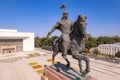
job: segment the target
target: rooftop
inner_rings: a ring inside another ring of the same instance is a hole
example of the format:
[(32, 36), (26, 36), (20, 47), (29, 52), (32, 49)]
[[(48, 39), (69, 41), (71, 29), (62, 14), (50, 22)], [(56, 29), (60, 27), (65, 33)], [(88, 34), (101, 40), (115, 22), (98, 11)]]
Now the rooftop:
[(120, 43), (116, 43), (114, 44), (102, 44), (98, 46), (110, 47), (120, 47)]
[(17, 30), (13, 29), (0, 29), (0, 32), (8, 32), (6, 33), (11, 32), (17, 32)]

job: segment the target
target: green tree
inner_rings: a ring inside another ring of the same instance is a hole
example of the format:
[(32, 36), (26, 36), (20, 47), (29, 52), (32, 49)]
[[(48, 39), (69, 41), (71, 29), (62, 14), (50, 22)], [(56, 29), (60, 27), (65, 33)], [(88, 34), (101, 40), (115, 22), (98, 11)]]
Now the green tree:
[[(118, 42), (120, 42), (120, 37), (116, 36), (111, 37), (107, 36), (101, 36), (97, 38), (95, 38), (91, 36), (87, 37), (89, 38), (84, 39), (85, 45), (85, 46), (88, 50), (93, 47), (96, 47), (101, 44), (110, 44)], [(49, 38), (41, 37), (43, 38), (35, 37), (35, 46), (37, 47), (41, 46), (40, 47), (43, 45), (48, 46), (52, 46), (53, 42), (57, 37), (58, 39), (58, 36), (53, 36)]]
[(85, 40), (85, 46), (88, 50), (89, 49), (93, 47), (97, 47), (97, 45), (96, 38), (90, 37), (86, 39)]
[(120, 53), (120, 51), (119, 51), (114, 55), (119, 59), (116, 60), (117, 64), (119, 63)]
[(113, 36), (114, 42), (120, 42), (120, 37), (116, 36)]
[(57, 37), (58, 39), (58, 36), (54, 36), (50, 37), (48, 42), (50, 47), (51, 45), (52, 47), (53, 42)]
[(41, 39), (37, 36), (36, 38), (35, 36), (35, 47), (40, 47), (41, 43)]
[(46, 39), (47, 38), (42, 37), (41, 40), (41, 46), (44, 45), (45, 45), (44, 42)]
[(120, 58), (120, 51), (119, 51), (114, 55), (119, 58)]
[(53, 42), (57, 37), (58, 39), (58, 36), (53, 36), (49, 38), (41, 38), (41, 44), (42, 42), (41, 48), (48, 50), (52, 50), (52, 46)]
[(58, 39), (58, 36), (53, 36), (49, 38), (41, 38), (41, 46), (44, 45), (48, 46), (52, 46), (53, 42), (57, 37)]

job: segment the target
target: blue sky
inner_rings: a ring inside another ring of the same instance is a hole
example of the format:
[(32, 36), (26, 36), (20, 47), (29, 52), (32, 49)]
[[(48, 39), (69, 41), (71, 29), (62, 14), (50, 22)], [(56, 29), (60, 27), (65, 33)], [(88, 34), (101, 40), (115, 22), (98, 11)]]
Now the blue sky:
[[(54, 25), (56, 22), (60, 20), (62, 15), (63, 11), (64, 10), (60, 9), (61, 4), (65, 3), (67, 7), (67, 11), (69, 12), (69, 19), (73, 21), (77, 20), (76, 19), (79, 14), (83, 15), (82, 14), (87, 16), (87, 24), (88, 22), (87, 29), (87, 33), (88, 33), (95, 37), (102, 36), (120, 36), (120, 0), (0, 0), (0, 28), (5, 29), (17, 29), (18, 31), (25, 32), (34, 32), (36, 36), (45, 37), (50, 30)], [(57, 30), (52, 34), (55, 35), (60, 35), (61, 33)]]

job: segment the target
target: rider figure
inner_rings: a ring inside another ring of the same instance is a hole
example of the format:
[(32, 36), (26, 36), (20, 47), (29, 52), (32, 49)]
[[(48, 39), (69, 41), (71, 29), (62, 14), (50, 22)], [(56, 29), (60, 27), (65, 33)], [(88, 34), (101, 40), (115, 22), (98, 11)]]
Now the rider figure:
[(51, 34), (53, 32), (57, 29), (61, 31), (62, 32), (62, 36), (61, 34), (60, 39), (59, 37), (57, 41), (56, 39), (56, 42), (59, 41), (62, 43), (63, 47), (64, 51), (63, 49), (64, 53), (63, 51), (63, 57), (67, 58), (66, 57), (66, 56), (68, 49), (69, 45), (70, 47), (70, 41), (71, 43), (70, 38), (71, 28), (73, 24), (72, 21), (68, 20), (68, 12), (65, 10), (64, 10), (61, 20), (56, 23), (48, 34), (47, 36), (48, 38)]

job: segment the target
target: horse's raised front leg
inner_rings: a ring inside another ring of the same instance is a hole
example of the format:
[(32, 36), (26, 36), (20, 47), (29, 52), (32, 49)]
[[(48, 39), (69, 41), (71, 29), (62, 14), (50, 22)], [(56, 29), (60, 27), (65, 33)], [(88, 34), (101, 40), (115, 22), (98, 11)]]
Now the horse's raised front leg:
[[(89, 59), (87, 56), (82, 56), (82, 60), (84, 60), (86, 64), (86, 69), (84, 70), (80, 69), (82, 70), (80, 71), (83, 75), (84, 76), (89, 72), (90, 72)], [(81, 62), (81, 64), (82, 64), (82, 63)], [(82, 68), (82, 65), (81, 66)]]
[[(80, 73), (84, 74), (83, 75), (83, 76), (87, 74), (89, 72), (90, 72), (89, 59), (87, 56), (81, 55), (79, 54), (78, 64), (79, 64)], [(84, 60), (86, 64), (86, 69), (84, 70), (82, 70), (82, 62), (80, 61)]]

